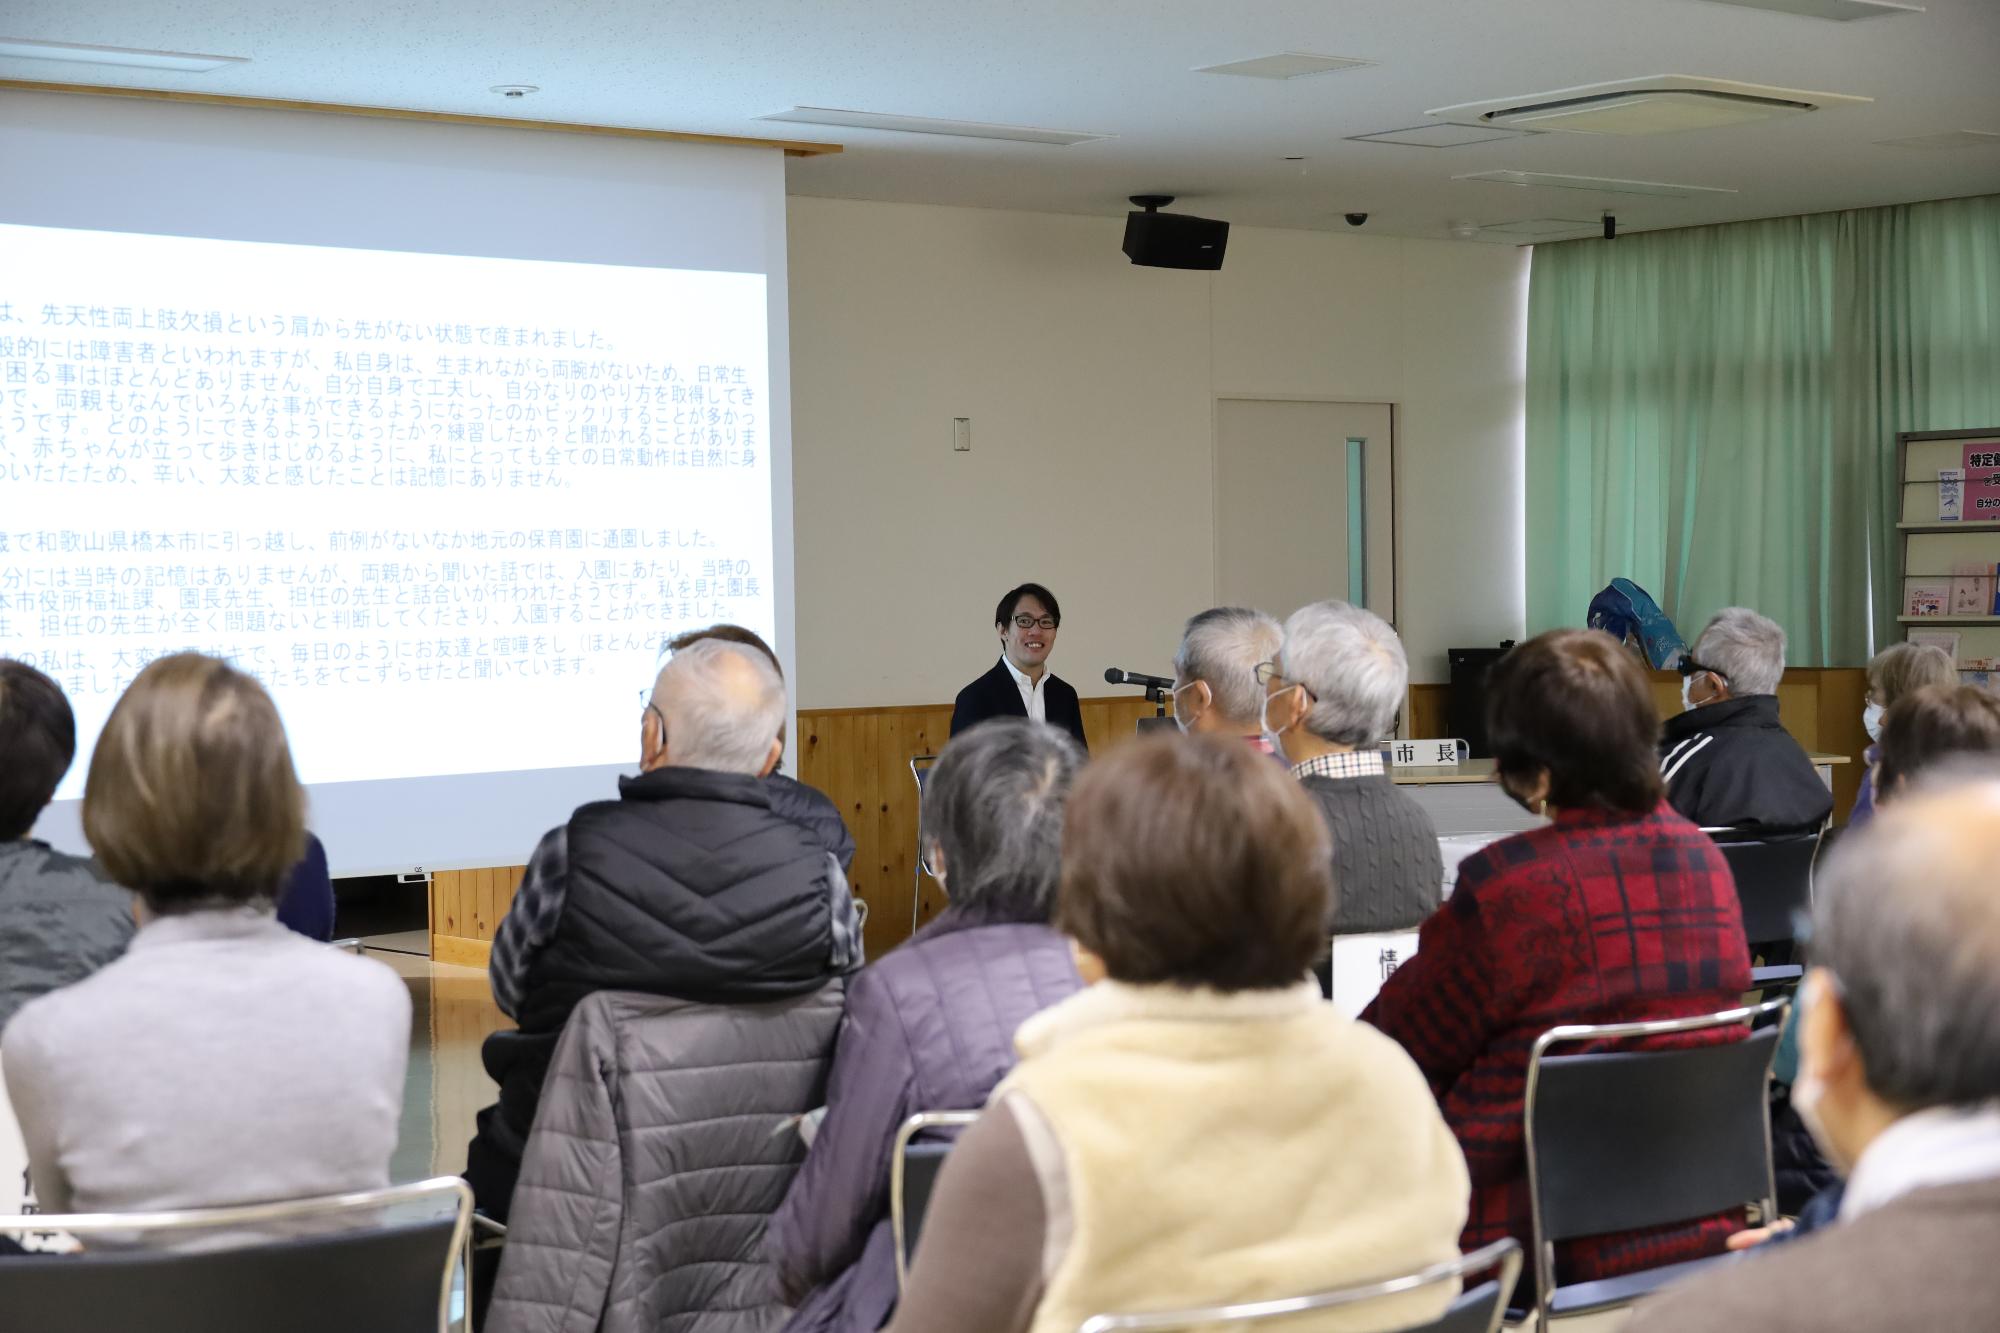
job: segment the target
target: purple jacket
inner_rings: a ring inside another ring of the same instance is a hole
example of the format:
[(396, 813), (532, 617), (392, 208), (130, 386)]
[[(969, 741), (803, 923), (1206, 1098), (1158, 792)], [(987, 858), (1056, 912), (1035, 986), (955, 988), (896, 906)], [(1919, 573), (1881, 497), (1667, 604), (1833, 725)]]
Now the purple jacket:
[(897, 1297), (888, 1187), (894, 1139), (901, 1122), (918, 1111), (979, 1109), (1016, 1060), (1012, 1038), (1020, 1022), (1081, 988), (1067, 940), (1046, 925), (965, 922), (946, 912), (905, 944), (851, 978), (829, 1085), (827, 1116), (783, 1204), (770, 1221), (764, 1244), (788, 1301), (798, 1306), (786, 1333), (873, 1333), (887, 1321)]

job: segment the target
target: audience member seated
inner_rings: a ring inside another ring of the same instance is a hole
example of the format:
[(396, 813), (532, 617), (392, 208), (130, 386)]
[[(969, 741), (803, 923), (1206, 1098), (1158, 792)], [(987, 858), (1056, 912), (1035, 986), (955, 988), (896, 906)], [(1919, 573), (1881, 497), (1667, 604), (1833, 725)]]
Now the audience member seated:
[[(1472, 1220), (1461, 1243), (1467, 1251), (1510, 1234), (1531, 1246), (1531, 1212), (1523, 1145), (1525, 1077), (1532, 1043), (1552, 1026), (1686, 1018), (1735, 1006), (1751, 980), (1740, 909), (1728, 866), (1711, 840), (1665, 803), (1653, 750), (1659, 722), (1647, 680), (1627, 649), (1600, 631), (1548, 632), (1510, 651), (1489, 677), (1488, 726), (1501, 786), (1514, 800), (1554, 823), (1495, 842), (1462, 862), (1453, 896), (1423, 927), (1417, 953), (1391, 975), (1363, 1017), (1403, 1044), (1425, 1073), (1465, 1151), (1473, 1182)], [(1594, 1237), (1557, 1247), (1558, 1272), (1563, 1282), (1596, 1279), (1718, 1252), (1743, 1219), (1740, 1210), (1651, 1231)], [(1697, 1042), (1735, 1039), (1741, 1033), (1723, 1029), (1680, 1038)]]
[[(850, 869), (856, 846), (837, 806), (820, 791), (782, 774), (782, 752), (779, 763), (764, 780), (771, 793), (773, 810), (810, 830), (837, 858), (844, 874)], [(760, 636), (745, 627), (721, 622), (701, 630), (688, 631), (667, 642), (666, 649), (673, 653), (705, 638), (743, 644), (762, 654), (782, 679), (783, 669), (774, 651)], [(781, 751), (787, 737), (782, 721), (779, 732)]]
[(1173, 714), (1181, 732), (1193, 734), (1222, 734), (1240, 737), (1261, 751), (1280, 759), (1284, 757), (1264, 734), (1262, 722), (1263, 689), (1257, 678), (1258, 665), (1277, 656), (1284, 634), (1278, 622), (1260, 610), (1226, 606), (1201, 612), (1187, 622), (1174, 662)]
[[(1322, 946), (1330, 857), (1324, 824), (1296, 783), (1271, 762), (1230, 738), (1168, 736), (1128, 742), (1080, 775), (1065, 820), (1057, 925), (1072, 937), (1088, 989), (1025, 1022), (1015, 1039), (1022, 1061), (947, 1160), (926, 1216), (909, 1287), (890, 1327), (893, 1333), (1070, 1333), (1091, 1315), (1281, 1297), (1410, 1271), (1454, 1256), (1469, 1189), (1463, 1160), (1419, 1073), (1393, 1043), (1326, 1005), (1306, 970)], [(1373, 1309), (1365, 1328), (1415, 1322), (1436, 1315), (1449, 1294), (1432, 1290)]]
[(1704, 629), (1682, 664), (1684, 712), (1665, 720), (1658, 761), (1672, 807), (1702, 828), (1750, 829), (1775, 832), (1814, 830), (1823, 824), (1832, 809), (1832, 794), (1803, 749), (1781, 725), (1776, 691), (1784, 670), (1786, 639), (1783, 629), (1767, 617), (1741, 607), (1719, 611)]
[[(104, 879), (94, 863), (57, 852), (29, 835), (74, 758), (75, 728), (72, 710), (55, 680), (17, 660), (0, 658), (0, 1034), (24, 1002), (82, 979), (123, 953), (134, 931), (132, 894)], [(17, 1189), (12, 1198), (0, 1193), (0, 1212), (19, 1199)]]
[(860, 964), (860, 934), (845, 875), (817, 832), (780, 814), (767, 778), (780, 756), (785, 704), (783, 680), (762, 654), (740, 644), (710, 638), (677, 651), (662, 670), (642, 715), (640, 775), (619, 780), (619, 799), (585, 805), (537, 845), (517, 896), (497, 932), (488, 968), (494, 999), (520, 1030), (493, 1033), (482, 1049), (486, 1070), (500, 1086), (499, 1103), (480, 1112), (465, 1172), (483, 1211), (503, 1222), (551, 1054), (572, 1009), (598, 990), (631, 991), (717, 1005), (804, 996)]
[(83, 806), (84, 832), (105, 871), (140, 894), (143, 920), (125, 955), (79, 983), (29, 1002), (12, 1021), (0, 1052), (40, 1203), (46, 1211), (116, 1212), (178, 1209), (321, 1195), (386, 1186), (402, 1108), (412, 1009), (406, 985), (384, 965), (304, 940), (275, 921), (272, 900), (303, 849), (304, 798), (275, 705), (257, 681), (215, 658), (181, 653), (146, 666), (112, 711), (91, 760)]
[(1021, 1022), (1081, 987), (1068, 942), (1050, 926), (1057, 888), (1063, 807), (1082, 754), (1066, 734), (1022, 720), (995, 718), (961, 733), (945, 747), (924, 788), (922, 821), (930, 862), (950, 902), (945, 911), (903, 946), (858, 974), (850, 983), (824, 1118), (805, 1163), (766, 1236), (787, 1300), (798, 1306), (788, 1333), (875, 1333), (897, 1301), (897, 1282), (888, 1191), (895, 1136), (901, 1123), (918, 1111), (979, 1109), (1014, 1063), (1013, 1034)]
[(1816, 888), (1811, 966), (1799, 996), (1802, 1067), (1794, 1098), (1829, 1157), (1849, 1170), (1836, 1224), (1671, 1289), (1637, 1311), (1628, 1333), (1678, 1333), (1682, 1330), (1753, 1329), (1777, 1333), (1876, 1333), (1884, 1329), (1985, 1330), (2000, 1322), (2000, 1271), (1990, 1265), (2000, 1246), (2000, 897), (1994, 893), (1993, 868), (2000, 860), (2000, 780), (1987, 777), (1925, 789), (1883, 809), (1870, 826), (1835, 848)]
[(1371, 933), (1413, 929), (1436, 909), (1442, 898), (1443, 866), (1435, 827), (1423, 808), (1389, 779), (1377, 743), (1391, 734), (1408, 688), (1405, 652), (1394, 630), (1374, 613), (1339, 601), (1326, 601), (1300, 608), (1285, 622), (1283, 646), (1274, 661), (1259, 668), (1268, 692), (1262, 717), (1331, 831), (1332, 877), (1339, 902), (1330, 912), (1329, 933)]
[[(1876, 803), (1883, 810), (1898, 804), (1911, 789), (1961, 761), (2000, 762), (2000, 699), (1985, 690), (1954, 684), (1922, 686), (1902, 694), (1884, 719), (1876, 766), (1881, 777)], [(1790, 1016), (1774, 1062), (1773, 1152), (1781, 1209), (1799, 1212), (1799, 1230), (1808, 1230), (1833, 1214), (1830, 1207), (1811, 1208), (1806, 1201), (1825, 1191), (1838, 1203), (1839, 1180), (1834, 1168), (1819, 1150), (1797, 1104), (1798, 1010)]]
[(1868, 667), (1868, 691), (1863, 725), (1870, 742), (1864, 756), (1864, 770), (1845, 828), (1851, 833), (1873, 816), (1875, 803), (1874, 766), (1878, 761), (1883, 719), (1889, 709), (1911, 691), (1929, 686), (1958, 684), (1959, 678), (1953, 658), (1938, 647), (1905, 642), (1892, 645), (1874, 657)]

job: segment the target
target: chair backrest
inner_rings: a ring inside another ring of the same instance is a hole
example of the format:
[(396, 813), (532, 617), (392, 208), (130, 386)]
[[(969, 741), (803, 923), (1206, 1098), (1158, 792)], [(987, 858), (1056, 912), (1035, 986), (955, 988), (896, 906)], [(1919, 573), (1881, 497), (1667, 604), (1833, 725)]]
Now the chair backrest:
[(970, 1111), (920, 1112), (908, 1118), (898, 1129), (891, 1166), (890, 1198), (899, 1290), (905, 1283), (933, 1190), (952, 1142), (940, 1138), (916, 1142), (917, 1135), (928, 1132), (961, 1129), (979, 1119), (979, 1112)]
[(0, 1233), (19, 1237), (53, 1231), (84, 1243), (80, 1254), (37, 1254), (0, 1260), (0, 1324), (38, 1333), (101, 1333), (130, 1329), (154, 1333), (214, 1333), (218, 1330), (284, 1329), (288, 1333), (440, 1333), (450, 1327), (453, 1270), (466, 1259), (473, 1199), (463, 1180), (453, 1177), (347, 1195), (269, 1204), (145, 1214), (40, 1215), (0, 1217)]
[(1493, 1270), (1496, 1276), (1465, 1288), (1438, 1317), (1415, 1326), (1402, 1326), (1399, 1333), (1497, 1333), (1523, 1262), (1519, 1243), (1510, 1237), (1458, 1258), (1391, 1279), (1295, 1297), (1204, 1308), (1127, 1314), (1100, 1314), (1082, 1323), (1077, 1333), (1157, 1333), (1218, 1325), (1252, 1326), (1309, 1313), (1375, 1302)]
[(1793, 940), (1795, 915), (1811, 908), (1813, 871), (1823, 835), (1815, 832), (1771, 838), (1747, 838), (1723, 832), (1711, 834), (1729, 864), (1741, 906), (1747, 940), (1753, 947)]
[(1756, 1200), (1769, 1212), (1775, 1201), (1766, 1081), (1780, 1030), (1776, 1023), (1729, 1043), (1553, 1056), (1553, 1046), (1662, 1037), (1749, 1024), (1767, 1016), (1779, 1017), (1789, 1000), (1782, 999), (1684, 1020), (1554, 1028), (1537, 1040), (1529, 1061), (1524, 1114), (1538, 1281), (1544, 1299), (1553, 1289), (1553, 1247), (1557, 1241), (1688, 1221)]

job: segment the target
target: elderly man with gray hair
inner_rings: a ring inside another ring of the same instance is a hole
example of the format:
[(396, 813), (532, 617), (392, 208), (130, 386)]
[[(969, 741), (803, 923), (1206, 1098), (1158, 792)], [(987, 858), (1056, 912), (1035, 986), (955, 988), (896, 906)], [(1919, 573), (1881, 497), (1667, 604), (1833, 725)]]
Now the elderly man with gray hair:
[(1628, 1333), (1752, 1328), (1780, 1333), (1873, 1333), (1881, 1329), (1984, 1330), (2000, 1325), (2000, 1272), (1990, 1260), (2000, 1248), (2000, 895), (1994, 892), (1993, 867), (2000, 862), (2000, 781), (1980, 776), (1901, 800), (1836, 850), (1816, 890), (1810, 968), (1799, 999), (1800, 1074), (1791, 1096), (1826, 1153), (1849, 1176), (1836, 1223), (1675, 1287), (1635, 1315)]
[(569, 1015), (584, 998), (599, 990), (631, 991), (716, 1005), (769, 1001), (807, 995), (861, 964), (858, 921), (840, 862), (813, 830), (780, 814), (765, 778), (779, 761), (786, 708), (784, 684), (772, 662), (751, 646), (705, 638), (676, 651), (660, 672), (641, 716), (640, 774), (619, 779), (618, 799), (587, 804), (541, 840), (493, 944), (488, 974), (497, 1005), (520, 1025), (489, 1037), (482, 1052), (487, 1071), (500, 1086), (499, 1103), (481, 1112), (466, 1171), (482, 1209), (503, 1221), (549, 1062)]
[(1188, 621), (1174, 659), (1174, 717), (1182, 732), (1191, 734), (1216, 733), (1242, 737), (1257, 749), (1277, 755), (1275, 748), (1265, 737), (1261, 718), (1265, 692), (1257, 674), (1258, 665), (1277, 657), (1285, 635), (1278, 621), (1263, 612), (1243, 607), (1220, 607), (1201, 612)]
[(1831, 811), (1834, 799), (1802, 748), (1781, 725), (1776, 691), (1785, 667), (1786, 634), (1776, 622), (1745, 607), (1724, 608), (1711, 619), (1681, 663), (1683, 712), (1667, 720), (1663, 730), (1661, 767), (1669, 803), (1685, 817), (1704, 828), (1739, 828), (1773, 832), (1806, 830), (1821, 825)]
[(1441, 902), (1443, 870), (1436, 830), (1423, 808), (1389, 779), (1377, 742), (1390, 735), (1407, 690), (1407, 661), (1396, 632), (1374, 613), (1341, 601), (1326, 601), (1302, 607), (1286, 621), (1280, 653), (1257, 670), (1266, 690), (1261, 723), (1293, 766), (1293, 771), (1321, 811), (1331, 833), (1335, 903), (1330, 905), (1329, 929), (1334, 935), (1412, 930)]

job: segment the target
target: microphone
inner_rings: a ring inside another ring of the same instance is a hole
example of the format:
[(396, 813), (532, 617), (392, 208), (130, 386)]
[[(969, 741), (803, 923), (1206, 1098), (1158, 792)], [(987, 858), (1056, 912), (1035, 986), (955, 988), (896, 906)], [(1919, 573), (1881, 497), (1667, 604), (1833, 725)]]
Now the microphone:
[(1106, 669), (1104, 676), (1106, 683), (1139, 686), (1144, 688), (1171, 691), (1176, 683), (1171, 679), (1127, 671), (1115, 667)]

